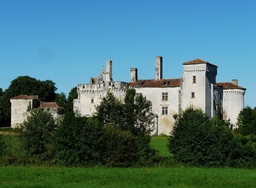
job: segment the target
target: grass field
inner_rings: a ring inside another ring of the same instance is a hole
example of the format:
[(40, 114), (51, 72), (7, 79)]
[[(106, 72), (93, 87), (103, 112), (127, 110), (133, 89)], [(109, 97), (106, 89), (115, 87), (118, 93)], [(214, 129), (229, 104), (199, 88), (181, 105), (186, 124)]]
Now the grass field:
[(174, 187), (181, 188), (190, 187), (199, 188), (197, 187), (232, 188), (246, 188), (255, 187), (256, 183), (256, 170), (242, 169), (218, 168), (107, 168), (101, 167), (81, 168), (33, 167), (2, 167), (0, 170), (1, 177), (0, 178), (0, 188), (12, 187), (27, 188), (31, 187), (44, 188), (67, 188), (65, 187), (74, 188), (86, 187), (93, 188), (100, 187), (117, 188), (121, 187), (125, 188), (134, 187), (143, 188), (156, 187), (154, 188)]
[(168, 157), (172, 156), (169, 151), (167, 147), (168, 142), (167, 137), (168, 136), (153, 136), (151, 140), (151, 146), (157, 150), (159, 151), (159, 155), (162, 157)]
[[(227, 188), (247, 188), (256, 187), (256, 169), (245, 169), (223, 168), (202, 168), (182, 167), (180, 164), (179, 167), (174, 167), (166, 168), (162, 167), (124, 168), (109, 168), (101, 167), (79, 168), (51, 167), (27, 166), (16, 166), (0, 167), (0, 187), (5, 188), (9, 187), (14, 188), (27, 188), (31, 187), (42, 188), (78, 188), (82, 187), (91, 188), (101, 187), (112, 188), (131, 188), (158, 188), (170, 187), (185, 188), (189, 187), (194, 188), (202, 187)], [(171, 157), (167, 147), (168, 139), (164, 136), (152, 137), (151, 145), (158, 150), (161, 157)], [(13, 145), (13, 148), (9, 148), (11, 154), (15, 152), (18, 155), (22, 155), (22, 151), (16, 151), (21, 146), (13, 144), (19, 141), (12, 137), (6, 137), (7, 141)]]

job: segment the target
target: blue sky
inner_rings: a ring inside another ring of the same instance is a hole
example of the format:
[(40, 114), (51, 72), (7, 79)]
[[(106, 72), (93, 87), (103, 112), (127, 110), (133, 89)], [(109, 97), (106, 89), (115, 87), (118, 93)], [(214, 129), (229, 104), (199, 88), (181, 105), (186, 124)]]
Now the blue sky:
[(42, 80), (50, 79), (55, 82), (59, 92), (69, 93), (70, 89), (81, 83), (88, 83), (90, 77), (97, 77), (108, 59), (113, 61), (113, 79), (117, 81), (130, 81), (130, 67), (138, 68), (139, 79), (154, 79), (155, 56), (163, 56), (164, 69), (163, 78), (180, 78), (182, 74), (182, 63), (196, 58), (200, 58), (218, 66), (217, 82), (230, 81), (238, 78), (240, 86), (247, 88), (245, 96), (245, 105), (256, 107), (256, 89), (255, 85), (256, 77), (256, 1), (252, 0), (243, 1), (238, 0), (101, 0), (1, 0), (0, 5), (0, 88), (7, 89), (11, 81), (19, 76), (27, 75)]

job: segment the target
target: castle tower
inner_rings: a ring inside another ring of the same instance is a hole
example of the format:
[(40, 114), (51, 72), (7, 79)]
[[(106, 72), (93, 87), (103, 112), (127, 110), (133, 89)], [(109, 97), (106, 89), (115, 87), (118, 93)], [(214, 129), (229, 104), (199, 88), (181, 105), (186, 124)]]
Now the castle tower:
[(214, 96), (214, 87), (216, 83), (217, 68), (218, 67), (214, 65), (200, 59), (196, 59), (191, 61), (183, 63), (183, 73), (181, 85), (181, 110), (185, 110), (187, 108), (191, 106), (202, 109), (204, 112), (210, 116), (213, 116), (214, 114), (213, 110), (214, 106), (213, 102)]
[(163, 58), (160, 56), (156, 56), (156, 61), (155, 76), (155, 80), (159, 80), (162, 79), (162, 68), (163, 70), (162, 64)]
[(233, 128), (236, 128), (237, 120), (237, 118), (240, 112), (243, 110), (244, 106), (244, 96), (246, 89), (242, 87), (238, 86), (238, 81), (237, 79), (233, 79), (232, 82), (227, 82), (217, 83), (218, 86), (222, 88), (223, 92), (223, 117), (225, 120), (229, 120), (230, 122), (233, 126)]

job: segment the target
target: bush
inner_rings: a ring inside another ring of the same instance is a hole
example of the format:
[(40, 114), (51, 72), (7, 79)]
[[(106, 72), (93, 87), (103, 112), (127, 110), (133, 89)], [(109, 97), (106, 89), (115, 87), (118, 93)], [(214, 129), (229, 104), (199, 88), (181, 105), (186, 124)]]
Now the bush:
[(136, 137), (129, 131), (125, 131), (121, 129), (116, 126), (110, 125), (106, 127), (105, 128), (104, 138), (105, 142), (105, 148), (103, 156), (103, 162), (106, 166), (117, 167), (128, 167), (134, 165), (138, 160), (138, 141)]
[[(181, 114), (177, 116), (176, 122), (173, 131), (168, 139), (169, 143), (168, 146), (171, 153), (173, 153), (175, 159), (179, 162), (185, 163), (191, 165), (202, 166), (200, 165), (209, 166), (222, 166), (225, 164), (231, 148), (228, 147), (233, 137), (231, 130), (227, 127), (227, 123), (223, 121), (218, 121), (218, 124), (214, 124), (210, 120), (208, 116), (199, 109), (194, 109), (191, 107), (187, 109)], [(216, 123), (216, 121), (213, 122)]]
[(56, 147), (56, 157), (57, 163), (67, 166), (80, 166), (91, 165), (97, 163), (99, 163), (102, 157), (102, 153), (101, 153), (103, 145), (103, 125), (98, 121), (94, 118), (79, 117), (75, 117), (73, 113), (66, 115), (63, 121), (58, 128), (56, 136), (55, 149)]
[(4, 153), (6, 146), (5, 142), (2, 135), (0, 135), (0, 157), (2, 157)]
[(236, 135), (232, 141), (229, 146), (230, 147), (230, 151), (227, 162), (228, 166), (235, 167), (255, 168), (256, 166), (256, 143), (255, 136), (248, 136)]
[(57, 126), (50, 112), (46, 111), (43, 109), (37, 109), (32, 111), (30, 115), (27, 119), (22, 125), (23, 130), (22, 135), (23, 140), (24, 138), (24, 145), (25, 149), (27, 152), (28, 156), (33, 158), (34, 157), (40, 160), (44, 160), (48, 159), (53, 158), (54, 154), (53, 146), (53, 142), (54, 134), (56, 130), (56, 126)]

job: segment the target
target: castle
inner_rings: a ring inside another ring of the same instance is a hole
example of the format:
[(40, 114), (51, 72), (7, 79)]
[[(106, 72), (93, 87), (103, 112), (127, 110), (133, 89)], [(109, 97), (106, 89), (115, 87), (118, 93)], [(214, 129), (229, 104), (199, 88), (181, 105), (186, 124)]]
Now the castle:
[(202, 109), (205, 113), (211, 117), (215, 116), (218, 108), (222, 110), (223, 116), (225, 120), (229, 120), (233, 127), (236, 127), (237, 118), (240, 112), (244, 107), (244, 95), (246, 89), (238, 85), (238, 80), (234, 79), (230, 82), (216, 82), (217, 70), (217, 66), (208, 62), (198, 59), (197, 59), (183, 63), (183, 74), (181, 78), (169, 79), (163, 78), (163, 58), (157, 55), (156, 59), (155, 78), (150, 80), (142, 80), (138, 79), (138, 72), (137, 68), (130, 68), (130, 82), (114, 81), (112, 77), (112, 61), (108, 60), (106, 63), (106, 70), (102, 69), (99, 77), (94, 78), (90, 78), (90, 83), (86, 84), (79, 84), (77, 87), (78, 98), (74, 100), (73, 111), (83, 116), (92, 116), (95, 111), (95, 106), (99, 105), (103, 96), (104, 98), (109, 90), (113, 95), (123, 101), (128, 88), (134, 88), (136, 93), (140, 93), (152, 102), (152, 110), (157, 116), (154, 127), (155, 127), (154, 134), (168, 134), (172, 131), (175, 119), (173, 117), (174, 114), (178, 114), (190, 106)]

